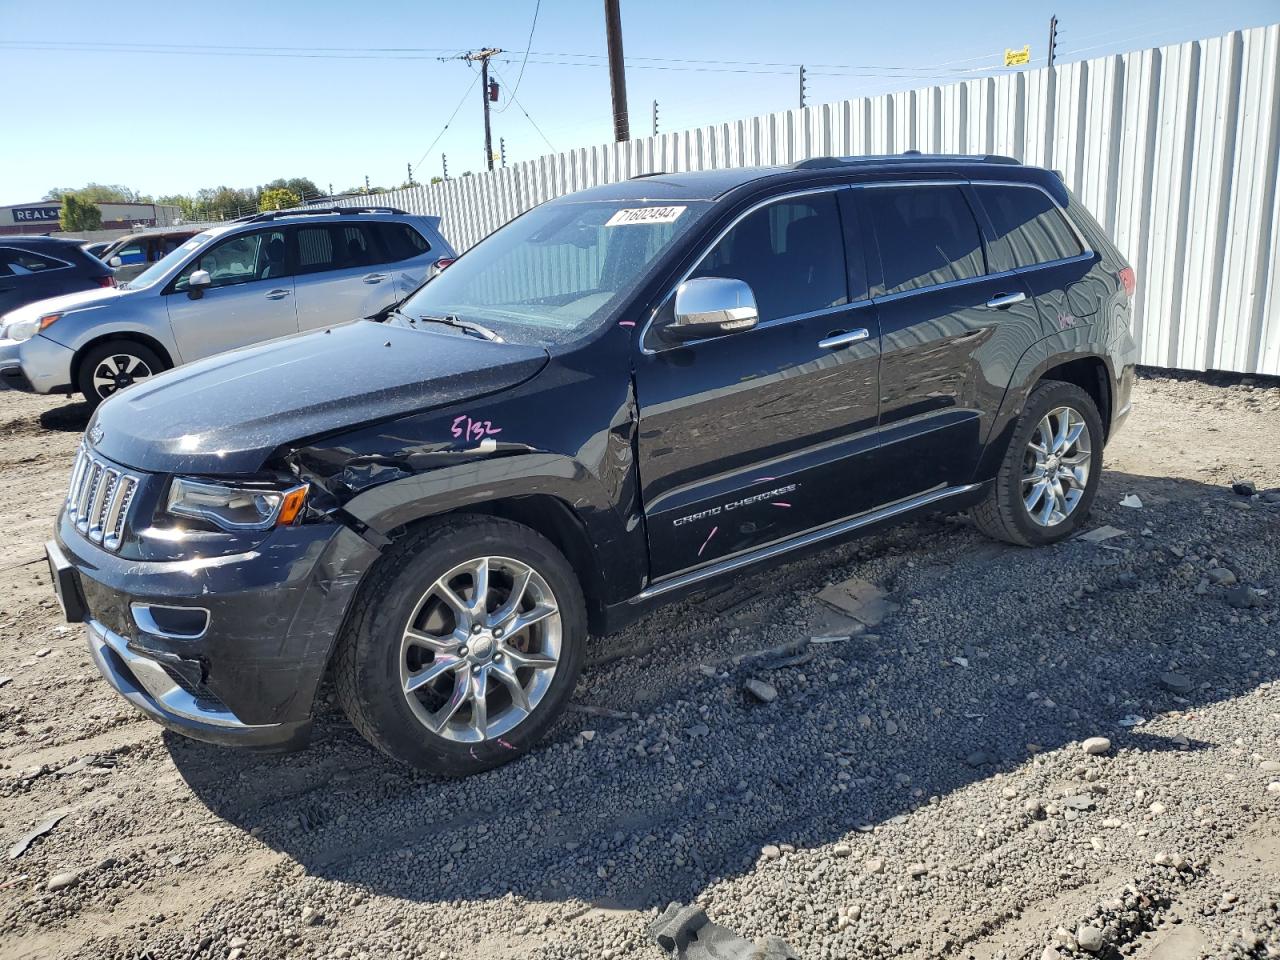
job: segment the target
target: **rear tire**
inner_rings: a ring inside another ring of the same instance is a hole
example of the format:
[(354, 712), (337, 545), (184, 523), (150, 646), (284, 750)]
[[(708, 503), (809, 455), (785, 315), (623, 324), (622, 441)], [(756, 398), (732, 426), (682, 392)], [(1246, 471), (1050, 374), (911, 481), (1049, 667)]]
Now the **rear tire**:
[(1034, 388), (1024, 408), (986, 500), (971, 510), (976, 527), (991, 538), (1023, 546), (1043, 546), (1071, 537), (1086, 520), (1100, 481), (1104, 435), (1103, 425), (1095, 403), (1086, 391), (1071, 383), (1045, 380)]
[(108, 397), (122, 389), (149, 378), (169, 367), (154, 350), (134, 340), (118, 339), (104, 342), (90, 349), (83, 357), (79, 365), (77, 386), (91, 407), (95, 407)]
[[(356, 729), (383, 753), (412, 767), (447, 776), (468, 775), (504, 764), (526, 753), (558, 718), (571, 697), (584, 657), (587, 623), (584, 599), (574, 571), (554, 545), (535, 531), (510, 521), (478, 516), (454, 516), (430, 523), (385, 555), (362, 588), (335, 652), (334, 677), (340, 703)], [(484, 583), (484, 600), (477, 600), (477, 585)]]

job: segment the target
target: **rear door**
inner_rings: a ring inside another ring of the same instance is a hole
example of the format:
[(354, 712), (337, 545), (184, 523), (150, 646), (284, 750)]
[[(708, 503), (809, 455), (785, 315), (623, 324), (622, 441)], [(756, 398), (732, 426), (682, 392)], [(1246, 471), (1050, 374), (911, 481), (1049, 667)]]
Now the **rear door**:
[(339, 222), (296, 225), (291, 230), (296, 248), (298, 321), (300, 329), (307, 330), (370, 316), (399, 299), (394, 270), (373, 222)]
[(755, 293), (761, 322), (752, 330), (682, 345), (669, 344), (650, 331), (634, 371), (640, 412), (639, 462), (653, 576), (659, 577), (755, 548), (870, 508), (877, 411), (878, 328), (867, 296), (860, 248), (846, 261), (842, 210), (837, 198), (846, 188), (830, 188), (771, 200), (744, 215), (711, 246), (691, 275), (743, 279)]
[[(216, 243), (188, 264), (166, 290), (165, 294), (171, 328), (184, 363), (241, 346), (298, 332), (298, 324), (294, 301), (294, 279), (288, 275), (284, 228), (276, 227), (239, 234)], [(188, 295), (189, 277), (196, 270), (208, 270), (212, 283), (197, 300)]]
[(1009, 367), (1040, 334), (1039, 318), (1019, 276), (991, 274), (968, 187), (961, 182), (893, 183), (866, 185), (855, 189), (873, 257), (873, 295), (881, 325), (880, 442), (879, 501), (887, 502), (945, 487), (967, 485), (974, 474), (992, 412), (986, 377), (1001, 364)]
[(1078, 324), (1091, 322), (1110, 292), (1106, 285), (1097, 288), (1090, 272), (1097, 260), (1069, 222), (1057, 202), (1043, 189), (1031, 183), (986, 183), (976, 180), (972, 186), (985, 215), (993, 271), (1017, 271), (1038, 306), (1045, 335), (1070, 329)]
[(434, 249), (431, 242), (410, 223), (399, 221), (380, 221), (371, 225), (378, 237), (386, 256), (385, 262), (391, 277), (393, 302), (403, 298), (414, 290), (425, 280), (428, 269), (442, 254)]

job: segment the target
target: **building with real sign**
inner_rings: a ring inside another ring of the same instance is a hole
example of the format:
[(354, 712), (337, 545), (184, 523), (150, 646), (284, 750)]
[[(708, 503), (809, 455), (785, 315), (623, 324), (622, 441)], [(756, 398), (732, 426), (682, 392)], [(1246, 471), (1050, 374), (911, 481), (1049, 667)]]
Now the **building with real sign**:
[[(178, 222), (181, 216), (180, 208), (174, 205), (146, 203), (98, 203), (103, 218), (100, 230), (129, 230), (136, 226), (143, 227), (167, 226)], [(0, 206), (0, 235), (41, 234), (57, 233), (61, 231), (59, 220), (61, 202), (57, 200)]]

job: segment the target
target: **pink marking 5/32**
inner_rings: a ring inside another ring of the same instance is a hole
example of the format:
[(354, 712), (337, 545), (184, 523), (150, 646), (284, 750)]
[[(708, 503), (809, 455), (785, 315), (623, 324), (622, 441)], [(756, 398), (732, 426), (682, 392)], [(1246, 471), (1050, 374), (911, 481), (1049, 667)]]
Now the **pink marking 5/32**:
[(451, 433), (453, 437), (471, 440), (479, 440), (502, 432), (500, 428), (494, 426), (491, 420), (475, 420), (465, 414), (455, 418), (451, 427)]
[(718, 526), (713, 527), (703, 544), (698, 550), (697, 555), (700, 557), (718, 530)]
[(790, 502), (774, 501), (773, 500), (772, 505), (776, 507), (789, 508), (792, 506)]
[(624, 327), (635, 327), (636, 325), (635, 321), (620, 321), (617, 326)]

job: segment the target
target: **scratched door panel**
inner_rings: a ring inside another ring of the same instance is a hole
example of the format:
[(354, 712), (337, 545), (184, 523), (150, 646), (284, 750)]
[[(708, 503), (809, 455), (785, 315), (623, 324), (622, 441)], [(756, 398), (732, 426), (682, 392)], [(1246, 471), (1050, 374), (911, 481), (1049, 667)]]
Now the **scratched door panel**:
[[(636, 374), (641, 420), (639, 465), (645, 500), (652, 574), (656, 577), (706, 563), (872, 507), (871, 457), (876, 443), (878, 339), (874, 308), (865, 303), (819, 316), (793, 320), (642, 358)], [(867, 328), (868, 339), (843, 349), (829, 351), (817, 343), (832, 332)]]

